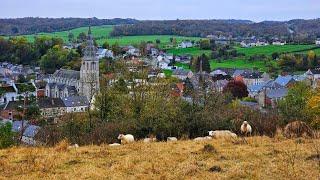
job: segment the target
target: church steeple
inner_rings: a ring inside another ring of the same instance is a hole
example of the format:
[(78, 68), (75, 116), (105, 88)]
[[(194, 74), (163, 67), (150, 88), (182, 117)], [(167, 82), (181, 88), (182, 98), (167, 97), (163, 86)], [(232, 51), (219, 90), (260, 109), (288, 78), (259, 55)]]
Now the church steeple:
[(89, 28), (87, 37), (87, 41), (86, 48), (84, 50), (84, 59), (87, 60), (94, 60), (96, 57), (97, 48), (94, 46), (94, 42), (93, 37), (91, 30), (91, 29), (90, 25)]

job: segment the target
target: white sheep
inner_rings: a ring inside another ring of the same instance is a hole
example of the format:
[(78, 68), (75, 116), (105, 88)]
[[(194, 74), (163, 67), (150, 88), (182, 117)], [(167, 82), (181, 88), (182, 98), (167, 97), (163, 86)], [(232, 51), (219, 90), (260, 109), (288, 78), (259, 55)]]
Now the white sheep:
[(114, 144), (109, 144), (109, 146), (113, 147), (122, 145), (118, 143), (112, 143)]
[(74, 149), (72, 148), (76, 149), (80, 147), (79, 146), (78, 144), (75, 144), (70, 146), (69, 145), (68, 149)]
[(168, 137), (167, 140), (168, 142), (173, 141), (177, 141), (179, 140), (175, 137)]
[(215, 131), (208, 131), (210, 137), (211, 136), (213, 138), (219, 139), (220, 138), (237, 138), (237, 135), (228, 130), (219, 130)]
[(241, 126), (241, 133), (245, 135), (245, 136), (249, 136), (247, 135), (251, 136), (252, 130), (252, 128), (250, 124), (246, 121), (245, 120)]
[(118, 139), (121, 140), (121, 144), (127, 144), (135, 142), (134, 141), (134, 136), (130, 134), (125, 134), (127, 135), (121, 134), (119, 134)]
[(213, 138), (211, 136), (208, 136), (204, 137), (198, 137), (193, 140), (195, 141), (203, 141), (210, 140)]
[(155, 138), (146, 138), (142, 141), (145, 143), (157, 142), (156, 141), (158, 140)]

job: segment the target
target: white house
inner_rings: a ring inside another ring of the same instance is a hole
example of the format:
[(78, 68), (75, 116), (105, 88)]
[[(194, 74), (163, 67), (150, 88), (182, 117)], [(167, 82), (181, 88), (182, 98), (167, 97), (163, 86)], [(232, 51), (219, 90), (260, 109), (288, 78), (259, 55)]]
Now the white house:
[(188, 48), (193, 47), (193, 44), (189, 41), (183, 41), (185, 42), (181, 42), (178, 46), (178, 48)]
[(320, 38), (318, 38), (315, 42), (316, 45), (320, 46)]
[(115, 57), (113, 55), (113, 52), (112, 51), (107, 49), (99, 48), (96, 54), (96, 56), (100, 59), (106, 57), (111, 58)]
[(286, 42), (284, 41), (275, 41), (271, 44), (274, 45), (281, 46), (286, 45)]

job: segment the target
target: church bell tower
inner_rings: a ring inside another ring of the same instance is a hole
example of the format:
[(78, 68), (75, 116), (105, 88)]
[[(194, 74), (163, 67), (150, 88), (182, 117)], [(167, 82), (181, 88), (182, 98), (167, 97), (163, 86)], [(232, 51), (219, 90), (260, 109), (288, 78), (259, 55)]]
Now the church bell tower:
[(87, 42), (86, 46), (84, 50), (84, 56), (82, 59), (82, 61), (80, 73), (80, 81), (81, 85), (80, 90), (80, 95), (85, 96), (86, 96), (89, 101), (91, 101), (94, 95), (98, 92), (100, 87), (99, 80), (99, 60), (97, 56), (96, 55), (97, 49), (94, 45), (93, 36), (91, 32), (91, 27), (89, 27), (88, 33)]

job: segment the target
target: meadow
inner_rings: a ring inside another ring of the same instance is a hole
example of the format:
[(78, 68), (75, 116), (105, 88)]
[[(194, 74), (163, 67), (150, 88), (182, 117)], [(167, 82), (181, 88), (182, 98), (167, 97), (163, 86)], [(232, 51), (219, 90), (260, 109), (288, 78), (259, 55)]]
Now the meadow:
[(222, 68), (232, 68), (249, 69), (256, 68), (260, 70), (261, 71), (265, 71), (266, 69), (265, 63), (262, 61), (258, 61), (248, 62), (248, 60), (241, 58), (237, 59), (234, 59), (224, 60), (219, 63), (217, 60), (212, 60), (210, 61), (210, 65), (211, 69)]
[(203, 54), (205, 54), (209, 56), (210, 56), (211, 52), (211, 50), (202, 50), (198, 47), (194, 47), (190, 48), (185, 48), (175, 49), (171, 49), (167, 50), (167, 53), (170, 53), (174, 55), (186, 55), (199, 56)]
[(298, 179), (315, 180), (320, 178), (320, 170), (319, 157), (320, 143), (319, 139), (286, 139), (280, 136), (275, 138), (261, 137), (256, 137), (246, 138), (246, 141), (239, 139), (210, 140), (205, 142), (184, 141), (172, 142), (161, 142), (146, 144), (139, 142), (133, 144), (114, 147), (109, 147), (108, 145), (94, 146), (88, 146), (72, 149), (68, 149), (68, 144), (64, 142), (52, 148), (42, 147), (35, 148), (19, 147), (15, 147), (3, 150), (0, 150), (0, 179)]
[[(198, 40), (201, 38), (193, 37), (187, 37), (168, 35), (156, 35), (134, 36), (128, 36), (114, 37), (110, 37), (109, 35), (112, 30), (112, 26), (108, 25), (104, 25), (106, 26), (95, 26), (91, 27), (92, 31), (92, 33), (98, 44), (101, 45), (106, 41), (110, 44), (119, 43), (119, 45), (129, 45), (138, 44), (142, 41), (146, 42), (151, 41), (155, 43), (156, 40), (159, 39), (161, 43), (161, 45), (165, 45), (170, 43), (170, 38), (176, 38), (177, 43), (181, 42), (184, 40)], [(81, 32), (83, 32), (87, 33), (88, 31), (88, 27), (80, 27), (82, 28), (78, 28), (67, 31), (48, 33), (40, 33), (33, 35), (24, 35), (30, 42), (34, 41), (34, 37), (36, 36), (40, 36), (57, 37), (61, 38), (65, 41), (63, 42), (68, 42), (68, 36), (69, 32), (73, 33), (76, 38)]]

